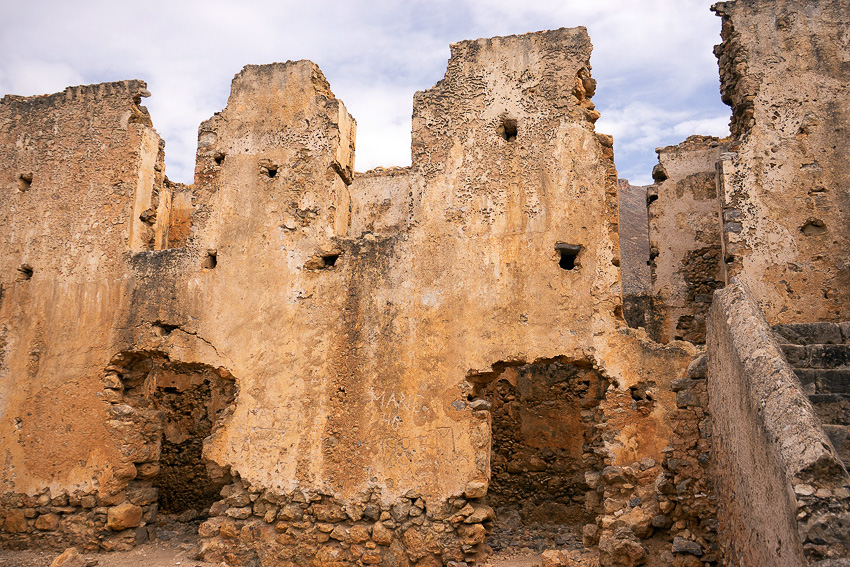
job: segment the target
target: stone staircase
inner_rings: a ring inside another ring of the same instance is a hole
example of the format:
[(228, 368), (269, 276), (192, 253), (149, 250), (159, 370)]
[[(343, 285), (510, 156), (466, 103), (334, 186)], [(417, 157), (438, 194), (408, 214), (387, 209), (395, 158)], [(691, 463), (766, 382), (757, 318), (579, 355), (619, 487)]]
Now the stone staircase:
[(827, 434), (846, 467), (850, 469), (850, 390), (850, 323), (804, 323), (800, 324), (774, 325), (772, 329), (785, 354), (787, 360), (799, 378)]

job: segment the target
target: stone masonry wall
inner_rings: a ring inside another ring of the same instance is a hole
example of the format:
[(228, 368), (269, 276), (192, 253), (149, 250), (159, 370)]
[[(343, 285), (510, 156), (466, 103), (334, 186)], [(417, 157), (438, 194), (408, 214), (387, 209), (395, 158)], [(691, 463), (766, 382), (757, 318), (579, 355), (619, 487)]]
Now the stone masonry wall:
[(725, 282), (736, 276), (751, 288), (770, 323), (847, 320), (850, 307), (850, 252), (848, 215), (850, 210), (847, 127), (850, 108), (845, 89), (850, 77), (850, 39), (847, 30), (847, 5), (841, 0), (759, 2), (755, 0), (716, 3), (714, 10), (722, 19), (722, 42), (715, 50), (720, 68), (722, 97), (733, 109), (731, 152), (724, 154), (720, 168)]
[(717, 195), (715, 165), (725, 146), (725, 140), (704, 136), (691, 136), (682, 144), (657, 149), (659, 160), (653, 171), (654, 185), (648, 190), (649, 231), (653, 301), (657, 323), (649, 327), (655, 339), (664, 342), (677, 339), (698, 343), (705, 342), (705, 320), (713, 291), (722, 285), (720, 243), (719, 199)]
[(847, 531), (850, 477), (821, 426), (798, 379), (786, 361), (752, 295), (742, 284), (735, 283), (716, 293), (710, 315), (708, 345), (708, 399), (712, 422), (720, 530), (725, 557), (736, 564), (804, 565), (823, 558), (846, 557), (850, 536)]
[[(144, 540), (159, 509), (176, 512), (189, 505), (201, 519), (204, 554), (240, 565), (311, 556), (343, 563), (480, 561), (493, 513), (484, 503), (491, 469), (491, 412), (474, 400), (476, 381), (510, 367), (560, 360), (577, 361), (605, 378), (611, 410), (593, 455), (602, 467), (662, 458), (673, 430), (671, 384), (694, 354), (688, 345), (659, 346), (623, 326), (617, 236), (617, 181), (611, 137), (596, 133), (587, 30), (576, 28), (454, 44), (445, 79), (414, 100), (413, 166), (354, 175), (355, 123), (315, 65), (305, 61), (246, 67), (234, 79), (227, 107), (200, 126), (195, 181), (189, 188), (164, 180), (161, 145), (138, 101), (144, 86), (137, 82), (76, 88), (51, 97), (7, 97), (0, 106), (5, 148), (21, 148), (38, 131), (42, 137), (25, 156), (15, 149), (3, 155), (8, 199), (0, 199), (0, 212), (12, 228), (2, 252), (2, 377), (2, 539), (8, 546), (80, 544), (118, 550)], [(653, 404), (632, 404), (631, 388), (658, 388)], [(187, 475), (222, 491), (191, 491), (178, 481)], [(67, 125), (40, 126), (68, 115)]]

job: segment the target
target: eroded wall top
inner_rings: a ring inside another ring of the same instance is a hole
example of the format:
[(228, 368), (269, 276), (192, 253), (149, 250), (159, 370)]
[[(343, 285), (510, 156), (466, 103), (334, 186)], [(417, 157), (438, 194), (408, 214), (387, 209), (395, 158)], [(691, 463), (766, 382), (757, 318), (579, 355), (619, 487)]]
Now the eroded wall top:
[(721, 173), (726, 279), (737, 276), (750, 285), (770, 322), (837, 321), (850, 317), (850, 247), (848, 225), (850, 207), (847, 127), (850, 110), (845, 88), (850, 78), (850, 37), (847, 33), (847, 5), (839, 0), (822, 0), (809, 2), (742, 0), (718, 3), (713, 9), (723, 18), (722, 42), (715, 50), (719, 60), (723, 99), (733, 108), (732, 133), (735, 139), (732, 152), (724, 156)]

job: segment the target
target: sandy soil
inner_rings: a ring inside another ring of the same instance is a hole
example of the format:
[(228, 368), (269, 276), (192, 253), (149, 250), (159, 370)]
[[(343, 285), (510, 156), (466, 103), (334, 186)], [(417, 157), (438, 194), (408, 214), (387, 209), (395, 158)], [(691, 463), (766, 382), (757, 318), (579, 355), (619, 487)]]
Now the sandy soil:
[[(543, 561), (541, 554), (528, 548), (522, 548), (518, 549), (503, 550), (490, 556), (483, 567), (542, 567)], [(592, 551), (582, 550), (563, 550), (568, 554), (569, 558), (572, 562), (567, 564), (573, 567), (599, 567), (598, 555)]]
[[(164, 542), (150, 542), (127, 552), (97, 553), (83, 554), (90, 566), (103, 567), (220, 567), (215, 564), (192, 559), (195, 547), (187, 544), (172, 545)], [(59, 554), (58, 552), (30, 551), (16, 551), (0, 550), (0, 567), (49, 567), (51, 563)], [(542, 556), (528, 548), (516, 550), (505, 550), (490, 557), (484, 567), (542, 567)], [(576, 563), (582, 567), (595, 567), (599, 564), (589, 560)]]
[[(174, 545), (164, 542), (150, 542), (139, 546), (131, 551), (106, 553), (88, 553), (82, 554), (88, 561), (88, 565), (102, 567), (219, 567), (215, 564), (192, 559), (195, 553), (196, 547), (191, 544), (178, 544)], [(60, 553), (56, 552), (34, 551), (18, 551), (0, 550), (0, 567), (49, 567), (51, 563)]]

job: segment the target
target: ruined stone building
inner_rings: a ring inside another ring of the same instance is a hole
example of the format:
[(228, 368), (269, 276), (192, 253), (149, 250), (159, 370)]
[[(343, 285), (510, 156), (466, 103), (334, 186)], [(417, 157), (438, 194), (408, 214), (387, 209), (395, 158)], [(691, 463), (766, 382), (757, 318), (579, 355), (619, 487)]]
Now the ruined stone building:
[(554, 565), (597, 560), (599, 565), (838, 565), (850, 555), (850, 323), (850, 175), (847, 128), (850, 123), (850, 10), (844, 0), (736, 0), (713, 7), (722, 20), (722, 42), (717, 48), (723, 100), (732, 107), (731, 138), (695, 137), (661, 150), (649, 188), (618, 182), (612, 137), (596, 132), (589, 36), (583, 27), (454, 43), (444, 79), (414, 96), (411, 167), (354, 171), (356, 124), (314, 63), (303, 61), (245, 67), (234, 79), (227, 107), (200, 125), (194, 184), (173, 184), (164, 175), (164, 145), (140, 99), (149, 95), (142, 81), (97, 84), (39, 97), (5, 96), (0, 103), (0, 457), (0, 546), (124, 550), (155, 536), (158, 518), (175, 514), (199, 526), (201, 558), (234, 566), (339, 565), (427, 566), (480, 564), (492, 550), (533, 545)]

